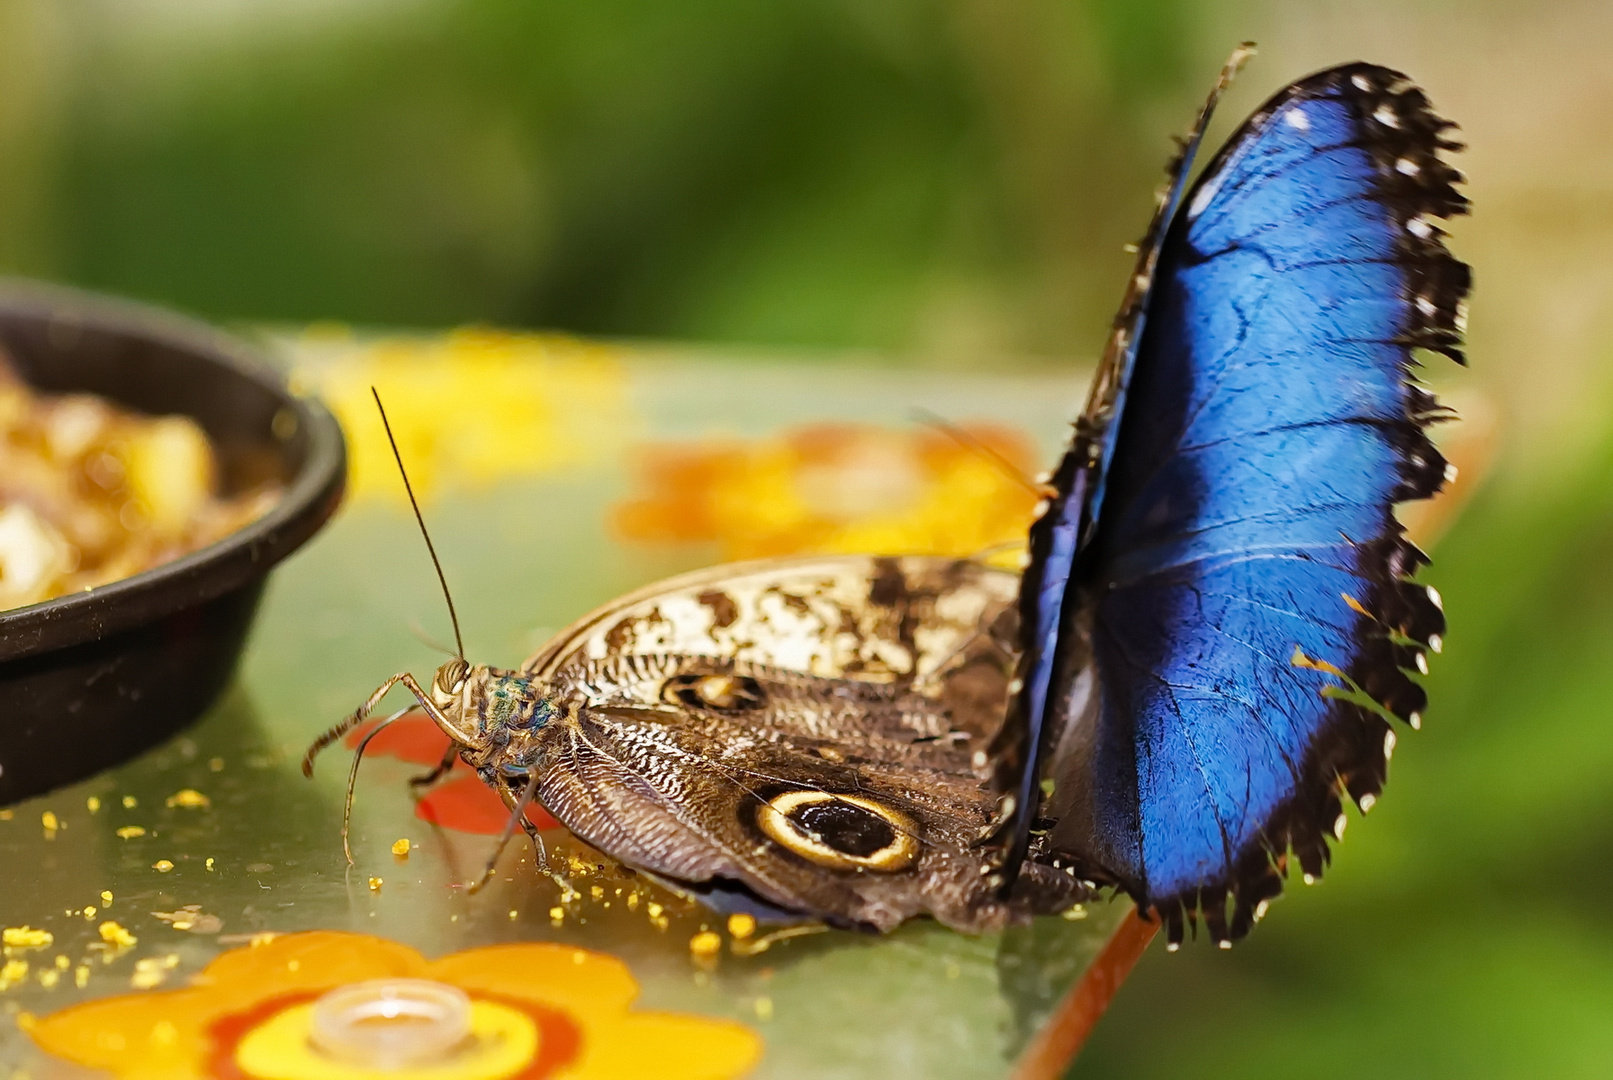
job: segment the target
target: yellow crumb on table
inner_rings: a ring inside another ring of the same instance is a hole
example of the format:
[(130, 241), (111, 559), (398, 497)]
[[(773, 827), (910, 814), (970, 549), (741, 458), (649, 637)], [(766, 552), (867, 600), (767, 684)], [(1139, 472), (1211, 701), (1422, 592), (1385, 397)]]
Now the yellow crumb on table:
[(737, 939), (744, 939), (749, 937), (755, 932), (757, 925), (756, 919), (751, 915), (744, 913), (736, 913), (729, 916), (727, 926), (730, 934)]
[(51, 811), (47, 810), (42, 812), (41, 817), (41, 821), (47, 839), (53, 839), (57, 830), (63, 827), (57, 816)]
[(169, 873), (174, 867), (174, 863), (166, 859), (160, 859), (152, 864), (152, 868), (161, 873)]
[(124, 795), (121, 800), (122, 806), (127, 809), (132, 809), (138, 807), (138, 802), (137, 798), (131, 795)]
[(368, 880), (368, 886), (372, 892), (379, 892), (384, 884), (384, 879), (377, 876), (371, 876)]
[(691, 954), (698, 958), (709, 958), (714, 956), (721, 950), (722, 940), (720, 935), (710, 930), (697, 933), (689, 940), (689, 947)]
[(10, 959), (0, 966), (0, 991), (5, 990), (26, 978), (28, 973), (29, 967), (28, 961), (19, 959)]
[(411, 849), (411, 842), (406, 838), (400, 838), (391, 845), (391, 851), (394, 856), (401, 858), (407, 858)]
[(215, 860), (212, 856), (205, 859), (205, 869), (210, 872), (214, 870), (215, 866)]
[(140, 837), (145, 835), (147, 831), (144, 827), (134, 825), (129, 826), (125, 826), (115, 830), (115, 835), (122, 839), (131, 839)]
[(109, 920), (101, 923), (98, 928), (98, 932), (103, 941), (111, 945), (121, 947), (131, 947), (137, 943), (137, 937), (121, 926), (118, 922)]
[(170, 796), (165, 801), (165, 806), (169, 808), (210, 808), (210, 800), (207, 796), (193, 789), (185, 788)]
[(91, 972), (91, 970), (88, 966), (82, 965), (74, 969), (74, 983), (75, 987), (81, 989), (87, 986)]
[(40, 948), (48, 947), (54, 940), (53, 934), (46, 930), (33, 928), (24, 925), (17, 927), (7, 927), (0, 931), (0, 940), (6, 947)]
[(101, 806), (101, 802), (99, 798), (92, 795), (87, 798), (86, 805), (89, 812), (93, 814), (98, 812)]
[(176, 954), (169, 954), (163, 957), (148, 957), (137, 960), (134, 973), (131, 977), (130, 984), (134, 989), (150, 989), (159, 985), (166, 979), (168, 972), (177, 966), (179, 958)]

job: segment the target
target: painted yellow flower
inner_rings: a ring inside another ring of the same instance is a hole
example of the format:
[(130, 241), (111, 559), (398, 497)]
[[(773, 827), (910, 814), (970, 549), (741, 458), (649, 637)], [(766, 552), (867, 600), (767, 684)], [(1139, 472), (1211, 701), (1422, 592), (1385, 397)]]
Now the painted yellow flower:
[[(757, 1034), (731, 1021), (631, 1008), (640, 988), (624, 964), (606, 955), (553, 943), (520, 943), (467, 950), (431, 962), (399, 943), (360, 934), (319, 931), (284, 936), (221, 954), (186, 989), (127, 995), (81, 1004), (32, 1022), (29, 1033), (51, 1055), (128, 1080), (380, 1080), (594, 1080), (647, 1077), (663, 1080), (721, 1080), (741, 1076), (759, 1060), (762, 1044)], [(403, 1060), (375, 1058), (375, 1040), (392, 1033), (436, 1056)], [(441, 1015), (394, 1007), (412, 994), (445, 1010)], [(451, 1019), (462, 1023), (434, 1046), (429, 1041)]]
[(479, 488), (509, 477), (535, 476), (600, 462), (627, 431), (626, 376), (619, 349), (563, 336), (462, 328), (438, 337), (388, 337), (361, 341), (338, 333), (314, 333), (299, 340), (295, 383), (319, 393), (339, 419), (348, 439), (351, 493), (401, 502), (403, 494), (370, 389), (379, 390), (417, 495), (426, 498), (452, 488)]

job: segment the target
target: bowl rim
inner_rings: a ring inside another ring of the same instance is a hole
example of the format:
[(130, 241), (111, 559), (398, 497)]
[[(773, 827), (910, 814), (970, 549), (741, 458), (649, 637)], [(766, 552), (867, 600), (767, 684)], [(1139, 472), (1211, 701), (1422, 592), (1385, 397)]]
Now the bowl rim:
[(104, 638), (212, 600), (261, 577), (313, 535), (335, 513), (346, 485), (346, 447), (339, 424), (318, 399), (296, 392), (259, 351), (215, 326), (161, 308), (62, 286), (0, 277), (0, 317), (33, 317), (45, 322), (142, 338), (177, 347), (254, 382), (280, 399), (309, 436), (306, 458), (276, 504), (253, 522), (213, 543), (140, 573), (88, 590), (0, 612), (0, 663)]

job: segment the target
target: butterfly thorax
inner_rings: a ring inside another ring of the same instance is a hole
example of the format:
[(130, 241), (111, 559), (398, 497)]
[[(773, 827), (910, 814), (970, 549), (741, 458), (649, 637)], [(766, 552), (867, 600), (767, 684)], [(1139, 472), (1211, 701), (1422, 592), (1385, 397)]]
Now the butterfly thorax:
[(522, 672), (483, 665), (469, 665), (457, 658), (441, 666), (430, 690), (435, 704), (448, 722), (465, 762), (478, 769), (493, 763), (524, 766), (526, 755), (521, 752), (527, 736), (537, 733), (557, 715), (555, 696), (543, 681)]

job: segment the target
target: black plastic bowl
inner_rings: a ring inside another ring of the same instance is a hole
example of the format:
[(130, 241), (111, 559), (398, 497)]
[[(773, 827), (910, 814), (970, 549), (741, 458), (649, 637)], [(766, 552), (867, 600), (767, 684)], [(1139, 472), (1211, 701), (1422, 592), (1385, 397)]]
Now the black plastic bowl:
[(335, 418), (316, 401), (292, 395), (282, 379), (245, 346), (213, 328), (153, 309), (55, 288), (0, 282), (0, 344), (26, 382), (45, 392), (91, 392), (146, 414), (185, 414), (203, 426), (217, 451), (226, 495), (271, 478), (285, 485), (284, 497), (266, 515), (224, 539), (172, 562), (87, 592), (0, 613), (0, 805), (49, 790), (133, 756), (194, 721), (218, 698), (234, 671), (269, 570), (319, 530), (338, 506), (345, 486), (345, 446)]

